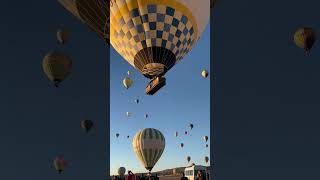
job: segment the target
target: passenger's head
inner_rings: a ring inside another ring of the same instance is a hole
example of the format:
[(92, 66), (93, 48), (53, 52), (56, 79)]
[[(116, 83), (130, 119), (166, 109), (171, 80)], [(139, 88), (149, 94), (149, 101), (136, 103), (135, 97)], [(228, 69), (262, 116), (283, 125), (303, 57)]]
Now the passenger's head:
[(182, 177), (186, 176), (184, 175), (186, 174), (182, 173)]

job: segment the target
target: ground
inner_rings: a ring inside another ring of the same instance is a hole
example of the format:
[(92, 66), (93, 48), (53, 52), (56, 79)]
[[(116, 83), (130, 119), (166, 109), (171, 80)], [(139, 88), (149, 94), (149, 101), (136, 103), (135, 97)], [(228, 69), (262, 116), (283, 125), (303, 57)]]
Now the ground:
[(181, 176), (182, 175), (169, 175), (165, 176), (159, 176), (159, 180), (180, 180)]

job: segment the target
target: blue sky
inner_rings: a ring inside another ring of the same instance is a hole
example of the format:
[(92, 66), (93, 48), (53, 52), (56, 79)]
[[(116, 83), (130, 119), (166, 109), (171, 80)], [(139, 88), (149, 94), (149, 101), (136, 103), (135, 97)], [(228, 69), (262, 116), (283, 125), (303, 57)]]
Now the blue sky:
[[(111, 110), (110, 162), (110, 174), (117, 174), (117, 170), (121, 165), (134, 172), (146, 172), (146, 170), (136, 157), (131, 146), (133, 135), (142, 128), (155, 128), (161, 131), (164, 135), (166, 139), (166, 145), (164, 153), (153, 169), (155, 171), (188, 165), (186, 159), (188, 155), (192, 158), (191, 162), (204, 165), (204, 157), (210, 155), (210, 147), (205, 149), (205, 141), (201, 138), (205, 135), (210, 136), (210, 76), (205, 80), (201, 75), (201, 71), (206, 68), (210, 73), (210, 25), (208, 25), (193, 50), (178, 64), (169, 71), (166, 75), (167, 85), (152, 96), (145, 95), (145, 88), (149, 80), (143, 76), (128, 63), (111, 47), (110, 54), (110, 69), (111, 77), (110, 84), (111, 88), (110, 95), (111, 102), (110, 106)], [(126, 77), (128, 69), (134, 73), (130, 76), (134, 81), (132, 87), (127, 90), (122, 86), (122, 79)], [(183, 131), (188, 130), (188, 123), (193, 123), (195, 128), (190, 132), (192, 136), (185, 136)], [(140, 99), (140, 103), (135, 105), (134, 101), (135, 96)], [(130, 118), (126, 117), (126, 111), (134, 113)], [(174, 135), (175, 131), (179, 132), (181, 136), (176, 139)], [(182, 141), (186, 145), (182, 150), (179, 146)], [(148, 120), (143, 117), (145, 113), (149, 114)], [(115, 138), (116, 133), (120, 134), (119, 138)], [(127, 135), (131, 135), (128, 140)]]

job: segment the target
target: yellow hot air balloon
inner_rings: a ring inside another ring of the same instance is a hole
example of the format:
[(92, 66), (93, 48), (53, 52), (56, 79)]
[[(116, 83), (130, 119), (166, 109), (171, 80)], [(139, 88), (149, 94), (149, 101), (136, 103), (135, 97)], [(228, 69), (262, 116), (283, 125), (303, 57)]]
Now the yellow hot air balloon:
[(133, 80), (129, 78), (124, 78), (123, 80), (123, 84), (126, 89), (130, 88), (132, 86), (133, 82)]
[(55, 168), (58, 172), (58, 173), (62, 173), (67, 165), (67, 161), (63, 158), (65, 157), (59, 156), (55, 158), (53, 162), (53, 164)]
[(138, 132), (137, 132), (132, 141), (133, 149), (136, 155), (145, 168), (150, 171), (152, 170), (154, 166), (160, 158), (165, 148), (165, 139), (163, 135), (159, 130), (151, 128), (145, 128), (147, 129), (143, 129)]
[(58, 30), (56, 36), (59, 43), (64, 44), (65, 44), (68, 39), (69, 39), (69, 35), (70, 33), (66, 31)]
[(58, 87), (58, 86), (62, 80), (63, 80), (70, 74), (72, 66), (72, 62), (71, 58), (66, 55), (62, 53), (56, 52), (53, 52), (46, 54), (43, 60), (42, 66), (45, 73), (49, 79), (50, 80), (53, 82), (56, 87)]
[(201, 74), (204, 78), (207, 78), (209, 74), (207, 70), (203, 70)]
[(208, 23), (210, 12), (210, 0), (204, 0), (137, 0), (135, 1), (113, 1), (110, 7), (110, 42), (117, 52), (131, 65), (147, 78), (152, 79), (146, 89), (146, 93), (150, 95), (155, 93), (166, 84), (164, 76), (175, 64), (178, 64), (195, 45)]
[(294, 41), (297, 46), (305, 50), (305, 53), (308, 54), (309, 52), (316, 40), (316, 36), (314, 30), (312, 28), (304, 27), (297, 30), (294, 35)]
[(109, 14), (110, 1), (108, 0), (58, 0), (64, 7), (80, 20), (84, 23), (86, 24), (92, 29), (108, 44), (109, 44), (110, 24)]

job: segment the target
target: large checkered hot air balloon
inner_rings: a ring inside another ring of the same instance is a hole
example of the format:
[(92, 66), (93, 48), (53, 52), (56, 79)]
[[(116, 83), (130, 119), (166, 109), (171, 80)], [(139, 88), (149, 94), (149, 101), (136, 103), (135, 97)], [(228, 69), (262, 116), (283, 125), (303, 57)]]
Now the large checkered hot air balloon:
[(163, 135), (159, 130), (151, 128), (147, 128), (139, 131), (134, 137), (132, 143), (134, 152), (140, 161), (144, 166), (147, 170), (151, 171), (152, 170), (154, 166), (160, 158), (164, 150), (165, 146), (165, 139)]
[(163, 76), (176, 64), (181, 61), (186, 54), (193, 48), (208, 23), (210, 12), (210, 0), (110, 0), (110, 41), (112, 45), (119, 54), (142, 74), (151, 80), (146, 89), (146, 93), (152, 95), (165, 85), (165, 79)]

